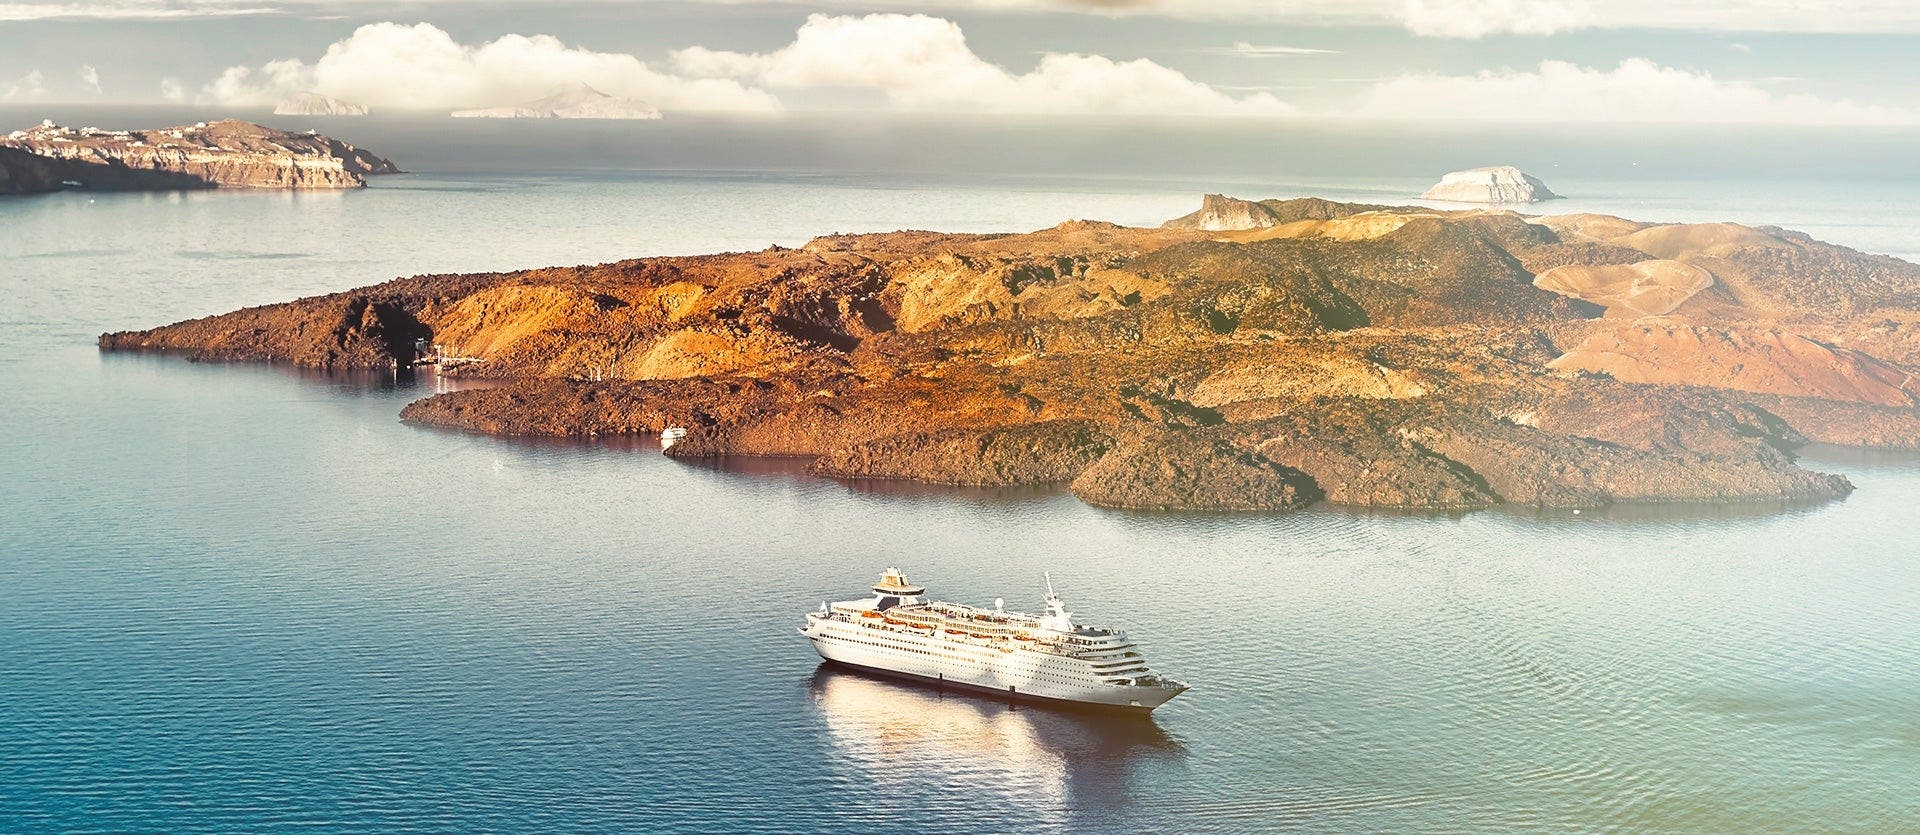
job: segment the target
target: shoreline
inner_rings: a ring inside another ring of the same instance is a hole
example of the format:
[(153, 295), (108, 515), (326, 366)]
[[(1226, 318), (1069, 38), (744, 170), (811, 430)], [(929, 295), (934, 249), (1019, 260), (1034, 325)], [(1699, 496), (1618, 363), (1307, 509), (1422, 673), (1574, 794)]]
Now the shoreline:
[[(1873, 306), (1902, 305), (1899, 286), (1920, 287), (1920, 268), (1779, 230), (1719, 224), (1650, 224), (1594, 215), (1545, 216), (1344, 204), (1312, 199), (1251, 203), (1213, 195), (1214, 217), (1255, 218), (1247, 228), (1193, 229), (1202, 212), (1155, 229), (1076, 221), (1028, 234), (885, 233), (818, 237), (803, 247), (495, 273), (425, 276), (100, 338), (101, 350), (163, 350), (209, 360), (271, 359), (309, 367), (406, 367), (430, 349), (468, 362), (448, 378), (486, 383), (409, 403), (402, 421), (499, 435), (648, 435), (672, 425), (691, 429), (672, 457), (777, 456), (800, 459), (821, 476), (983, 486), (1062, 485), (1091, 505), (1145, 510), (1270, 512), (1319, 505), (1458, 511), (1491, 507), (1594, 508), (1633, 503), (1735, 505), (1832, 500), (1853, 490), (1846, 478), (1803, 470), (1792, 451), (1812, 441), (1920, 448), (1920, 388), (1902, 376), (1920, 348)], [(1872, 297), (1850, 280), (1803, 289), (1809, 274), (1872, 274), (1894, 296)], [(1621, 297), (1615, 264), (1687, 264), (1635, 272), (1634, 297)]]

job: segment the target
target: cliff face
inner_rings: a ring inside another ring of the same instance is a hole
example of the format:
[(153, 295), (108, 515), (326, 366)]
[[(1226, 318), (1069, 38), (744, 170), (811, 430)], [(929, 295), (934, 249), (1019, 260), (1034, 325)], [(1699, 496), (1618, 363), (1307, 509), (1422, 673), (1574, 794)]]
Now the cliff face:
[(43, 156), (9, 147), (0, 147), (0, 194), (34, 194), (84, 186), (104, 190), (162, 190), (207, 188), (212, 187), (200, 178), (176, 172), (111, 166)]
[(51, 159), (11, 148), (0, 148), (0, 194), (20, 194), (56, 190), (62, 187), (62, 181), (69, 178), (72, 164), (65, 161)]
[(48, 184), (45, 177), (21, 173), (44, 165), (14, 154), (0, 158), (7, 179), (22, 182), (32, 178), (40, 187), (16, 191), (43, 191), (66, 187), (120, 190), (191, 188), (338, 189), (364, 187), (366, 176), (399, 172), (392, 162), (338, 140), (315, 134), (290, 133), (236, 120), (144, 131), (108, 131), (65, 128), (49, 123), (0, 138), (0, 146), (59, 163), (60, 178)]
[[(1089, 503), (1135, 508), (1279, 510), (1321, 501), (1385, 507), (1590, 506), (1618, 502), (1806, 500), (1848, 492), (1845, 479), (1801, 469), (1790, 450), (1809, 439), (1888, 446), (1920, 446), (1905, 357), (1915, 352), (1920, 310), (1900, 303), (1920, 288), (1920, 269), (1773, 230), (1705, 234), (1614, 219), (1530, 219), (1506, 212), (1441, 212), (1294, 202), (1260, 204), (1280, 225), (1251, 230), (1133, 229), (1082, 221), (1019, 236), (910, 232), (821, 238), (799, 248), (464, 276), (426, 276), (100, 339), (104, 349), (175, 350), (202, 357), (355, 366), (413, 362), (415, 342), (438, 343), (449, 373), (505, 379), (505, 386), (437, 395), (407, 406), (404, 420), (504, 434), (609, 435), (689, 427), (673, 456), (808, 455), (823, 475), (979, 484), (1064, 484)], [(1796, 293), (1827, 300), (1788, 321), (1771, 315)], [(1676, 305), (1688, 321), (1638, 318), (1640, 311)]]
[(1276, 213), (1257, 202), (1231, 198), (1221, 194), (1206, 194), (1201, 209), (1191, 214), (1168, 221), (1163, 225), (1167, 228), (1180, 228), (1210, 231), (1243, 230), (1271, 227), (1280, 223)]

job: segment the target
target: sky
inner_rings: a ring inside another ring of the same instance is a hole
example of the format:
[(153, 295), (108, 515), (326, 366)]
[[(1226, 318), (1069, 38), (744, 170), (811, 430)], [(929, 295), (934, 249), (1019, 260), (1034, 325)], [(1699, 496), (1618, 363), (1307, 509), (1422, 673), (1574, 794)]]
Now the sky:
[(508, 0), (0, 0), (0, 103), (170, 103), (217, 107), (268, 107), (292, 92), (314, 91), (383, 111), (430, 112), (514, 103), (575, 83), (650, 102), (665, 111), (766, 115), (835, 111), (950, 113), (1056, 118), (1157, 116), (1271, 121), (1388, 119), (1467, 123), (1623, 123), (1883, 126), (1920, 124), (1920, 3), (1912, 0), (1209, 0), (807, 0), (589, 0), (557, 3)]

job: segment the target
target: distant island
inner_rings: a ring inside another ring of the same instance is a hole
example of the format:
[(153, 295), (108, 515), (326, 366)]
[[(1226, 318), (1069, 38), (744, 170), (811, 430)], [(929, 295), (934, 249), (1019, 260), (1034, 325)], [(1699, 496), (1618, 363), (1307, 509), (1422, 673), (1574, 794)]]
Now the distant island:
[(585, 84), (558, 87), (542, 98), (507, 106), (456, 111), (450, 114), (456, 118), (584, 119), (621, 120), (650, 120), (663, 118), (660, 111), (642, 100), (612, 96)]
[(1540, 202), (1559, 198), (1542, 181), (1512, 166), (1492, 166), (1448, 173), (1435, 185), (1421, 195), (1422, 199), (1451, 202), (1493, 204), (1522, 204)]
[(293, 94), (281, 100), (273, 111), (275, 115), (287, 115), (364, 116), (369, 112), (367, 107), (326, 96), (315, 92), (308, 91)]
[(445, 374), (498, 379), (500, 386), (435, 394), (403, 409), (407, 422), (506, 435), (609, 436), (689, 429), (671, 456), (802, 455), (824, 476), (984, 485), (1063, 484), (1088, 503), (1122, 508), (1283, 510), (1320, 502), (1369, 507), (1468, 509), (1501, 504), (1579, 509), (1615, 503), (1809, 501), (1848, 494), (1848, 479), (1802, 468), (1793, 451), (1808, 442), (1920, 449), (1920, 267), (1764, 226), (1647, 223), (1600, 215), (1527, 216), (1508, 211), (1378, 207), (1313, 199), (1250, 201), (1212, 194), (1200, 212), (1151, 229), (1077, 220), (1027, 234), (895, 233), (820, 237), (800, 248), (499, 273), (424, 276), (100, 338), (102, 348), (349, 369), (443, 362)]
[(0, 136), (0, 194), (37, 193), (71, 188), (103, 190), (160, 190), (222, 188), (291, 189), (339, 189), (364, 187), (366, 177), (400, 172), (390, 161), (336, 139), (314, 133), (292, 133), (232, 119), (152, 130), (110, 130), (62, 127), (49, 120), (36, 127)]

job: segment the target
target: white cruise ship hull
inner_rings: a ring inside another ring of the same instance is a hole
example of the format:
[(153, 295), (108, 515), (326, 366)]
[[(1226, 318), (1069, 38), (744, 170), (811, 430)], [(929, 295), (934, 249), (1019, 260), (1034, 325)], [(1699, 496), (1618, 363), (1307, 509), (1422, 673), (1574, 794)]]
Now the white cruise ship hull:
[(824, 619), (813, 619), (801, 630), (824, 660), (924, 683), (1025, 700), (1144, 713), (1157, 708), (1183, 691), (1185, 687), (1104, 685), (1087, 679), (1083, 666), (1050, 653), (1023, 648), (1005, 649), (983, 642), (898, 632)]

